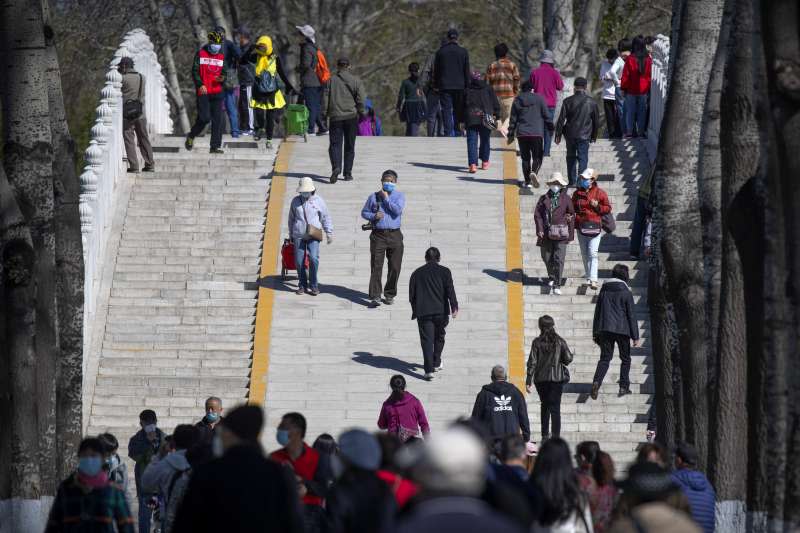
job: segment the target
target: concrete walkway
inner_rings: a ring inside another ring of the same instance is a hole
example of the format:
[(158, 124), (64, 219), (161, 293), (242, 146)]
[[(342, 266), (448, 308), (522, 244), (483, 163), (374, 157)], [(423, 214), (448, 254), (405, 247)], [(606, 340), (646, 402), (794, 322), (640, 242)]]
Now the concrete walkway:
[[(308, 417), (310, 439), (325, 431), (335, 434), (352, 425), (375, 430), (380, 407), (388, 395), (390, 375), (405, 374), (409, 390), (423, 401), (434, 431), (459, 416), (469, 415), (477, 392), (488, 380), (492, 365), (507, 363), (506, 330), (506, 284), (498, 273), (505, 272), (505, 235), (501, 152), (494, 152), (492, 168), (470, 176), (466, 171), (466, 147), (464, 139), (390, 138), (357, 138), (355, 180), (329, 185), (328, 138), (316, 138), (293, 146), (282, 218), (282, 237), (286, 237), (287, 208), (301, 176), (312, 176), (331, 212), (335, 228), (334, 244), (320, 247), (320, 297), (294, 295), (296, 277), (286, 284), (273, 280), (277, 293), (274, 306), (266, 403), (269, 428), (264, 437), (267, 448), (274, 448), (274, 430), (283, 412), (299, 410)], [(361, 231), (360, 211), (368, 195), (378, 190), (381, 172), (390, 167), (399, 174), (399, 189), (405, 193), (407, 203), (403, 218), (405, 251), (396, 304), (373, 309), (366, 307), (369, 273), (369, 232)], [(408, 280), (414, 269), (424, 264), (424, 252), (430, 245), (441, 249), (442, 264), (451, 268), (462, 313), (448, 326), (443, 369), (432, 382), (424, 382), (417, 327), (408, 302)]]

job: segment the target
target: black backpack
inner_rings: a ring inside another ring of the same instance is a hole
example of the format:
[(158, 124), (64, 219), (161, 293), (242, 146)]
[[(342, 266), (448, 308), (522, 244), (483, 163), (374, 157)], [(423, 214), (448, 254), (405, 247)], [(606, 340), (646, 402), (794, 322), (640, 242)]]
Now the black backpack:
[(139, 74), (140, 85), (137, 98), (132, 100), (128, 100), (123, 103), (123, 117), (127, 120), (137, 120), (143, 113), (143, 104), (142, 100), (143, 78), (141, 74)]

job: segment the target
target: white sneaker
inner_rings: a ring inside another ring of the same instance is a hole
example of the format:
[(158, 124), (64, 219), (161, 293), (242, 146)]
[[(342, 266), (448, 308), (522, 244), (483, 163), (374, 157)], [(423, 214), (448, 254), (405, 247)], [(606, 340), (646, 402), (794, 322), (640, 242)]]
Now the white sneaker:
[(553, 294), (557, 295), (561, 295), (562, 293), (561, 289), (558, 287), (557, 287), (553, 289)]
[(434, 378), (434, 374), (432, 373), (426, 373), (424, 377), (424, 379), (428, 381), (432, 381)]
[(434, 368), (434, 371), (437, 372), (441, 371), (443, 368), (443, 362), (441, 362), (440, 365)]
[(525, 183), (525, 188), (528, 189), (532, 189), (532, 187), (531, 183)]
[(537, 173), (535, 172), (531, 172), (529, 176), (534, 185), (534, 187), (539, 188), (540, 185)]

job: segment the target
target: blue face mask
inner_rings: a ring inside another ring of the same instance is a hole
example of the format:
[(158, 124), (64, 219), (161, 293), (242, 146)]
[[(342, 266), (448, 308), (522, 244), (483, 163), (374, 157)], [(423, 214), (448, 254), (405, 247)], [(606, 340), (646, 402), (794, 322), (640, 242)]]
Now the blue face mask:
[(301, 198), (302, 198), (305, 200), (309, 199), (311, 197), (311, 193), (309, 192), (303, 192), (301, 193), (300, 194)]
[(208, 47), (209, 51), (213, 54), (215, 54), (219, 53), (223, 45), (219, 44), (209, 44)]
[(383, 190), (389, 193), (391, 193), (395, 190), (396, 186), (396, 184), (392, 182), (384, 182), (382, 185)]
[(286, 446), (289, 442), (289, 434), (288, 430), (282, 429), (278, 429), (276, 435), (276, 439), (278, 443), (282, 446)]
[(78, 467), (79, 472), (89, 477), (95, 477), (101, 470), (104, 462), (101, 456), (91, 456), (87, 457), (80, 457)]
[(219, 414), (215, 412), (211, 411), (206, 414), (206, 418), (207, 422), (212, 423), (216, 423), (219, 419)]
[(589, 189), (591, 185), (591, 180), (587, 179), (581, 179), (579, 182), (580, 187), (584, 189)]
[(120, 462), (120, 461), (117, 455), (115, 454), (107, 459), (106, 462), (106, 466), (107, 464), (109, 470), (113, 470), (117, 468), (119, 466)]

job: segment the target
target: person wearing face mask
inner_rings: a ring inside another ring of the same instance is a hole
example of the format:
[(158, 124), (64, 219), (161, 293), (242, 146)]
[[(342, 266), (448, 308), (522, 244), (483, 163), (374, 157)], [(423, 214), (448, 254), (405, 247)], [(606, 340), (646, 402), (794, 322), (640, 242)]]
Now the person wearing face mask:
[[(253, 95), (250, 103), (255, 113), (256, 129), (255, 139), (260, 140), (262, 135), (266, 136), (266, 148), (271, 150), (275, 122), (279, 122), (286, 103), (284, 95), (277, 83), (278, 78), (285, 84), (287, 96), (296, 93), (284, 71), (280, 57), (274, 49), (272, 40), (269, 36), (263, 35), (258, 38), (255, 50), (256, 61), (254, 71), (256, 80), (253, 89)], [(274, 80), (274, 86), (268, 87), (267, 80)]]
[(125, 492), (128, 486), (128, 476), (127, 467), (118, 454), (118, 440), (112, 433), (104, 433), (97, 436), (105, 448), (104, 457), (105, 461), (104, 468), (108, 473), (109, 481), (117, 486)]
[(223, 408), (221, 399), (214, 396), (207, 398), (204, 404), (205, 410), (205, 416), (194, 425), (198, 430), (198, 441), (203, 444), (210, 446), (215, 429), (222, 419)]
[(157, 427), (157, 416), (153, 410), (147, 409), (141, 412), (139, 416), (141, 429), (129, 440), (128, 455), (135, 463), (135, 480), (137, 497), (139, 501), (138, 523), (140, 533), (149, 533), (152, 511), (149, 505), (152, 494), (145, 491), (141, 481), (142, 474), (153, 458), (159, 451), (166, 438), (165, 434)]
[(546, 193), (541, 196), (536, 206), (534, 214), (537, 236), (537, 244), (540, 248), (542, 259), (546, 266), (549, 279), (548, 284), (554, 295), (560, 295), (564, 262), (567, 246), (574, 238), (574, 221), (575, 211), (566, 190), (567, 182), (560, 172), (554, 172), (546, 183), (549, 189)]
[[(188, 450), (194, 446), (198, 432), (194, 426), (185, 424), (176, 426), (172, 436), (175, 450), (161, 457), (156, 458), (147, 466), (142, 475), (142, 484), (145, 491), (159, 495), (162, 502), (166, 505), (170, 498), (174, 479), (182, 473), (188, 470), (190, 466), (186, 456)], [(166, 512), (161, 513), (162, 521), (166, 516)]]
[[(301, 295), (307, 293), (313, 296), (320, 295), (317, 274), (319, 266), (319, 246), (324, 233), (327, 237), (327, 244), (331, 244), (333, 240), (333, 223), (327, 207), (322, 197), (316, 194), (316, 188), (311, 177), (302, 177), (297, 189), (298, 195), (292, 200), (289, 211), (288, 224), (291, 238), (295, 248), (295, 263), (298, 267), (298, 287), (295, 294)], [(308, 257), (308, 274), (304, 266), (306, 253)]]
[(579, 177), (578, 187), (573, 194), (572, 199), (581, 254), (584, 263), (586, 284), (593, 290), (598, 290), (598, 254), (600, 242), (602, 235), (602, 217), (612, 212), (612, 207), (607, 194), (596, 183), (597, 175), (594, 169), (586, 168)]
[(109, 481), (108, 472), (103, 468), (105, 447), (99, 438), (86, 438), (80, 444), (78, 450), (78, 469), (59, 485), (47, 522), (45, 533), (76, 533), (88, 531), (95, 533), (134, 533), (135, 529), (134, 522), (123, 490), (115, 484)]
[(420, 67), (418, 63), (414, 62), (408, 65), (409, 77), (402, 82), (400, 88), (396, 105), (396, 109), (401, 121), (406, 123), (405, 136), (417, 137), (420, 124), (425, 121), (426, 115), (426, 106), (424, 94), (419, 81), (419, 71)]
[[(402, 214), (405, 206), (405, 194), (397, 190), (397, 173), (392, 170), (385, 170), (381, 178), (381, 190), (369, 195), (360, 214), (369, 223), (361, 227), (371, 230), (370, 238), (371, 272), (369, 288), (370, 307), (377, 307), (381, 305), (381, 295), (385, 296), (383, 302), (391, 306), (397, 294), (397, 284), (401, 268), (404, 249), (403, 235), (400, 230)], [(382, 288), (382, 276), (384, 257), (388, 261), (387, 283)]]
[(182, 502), (177, 511), (171, 533), (265, 532), (303, 533), (304, 527), (296, 486), (290, 469), (265, 457), (259, 441), (264, 419), (263, 409), (250, 405), (241, 405), (228, 412), (215, 434), (216, 458), (210, 462), (193, 468)]
[(329, 457), (321, 455), (313, 448), (307, 445), (304, 441), (307, 425), (305, 417), (301, 413), (291, 412), (283, 416), (277, 430), (276, 439), (278, 443), (282, 448), (271, 453), (269, 458), (278, 463), (290, 466), (297, 477), (298, 483), (302, 485), (301, 489), (306, 527), (307, 532), (317, 532), (322, 530), (324, 519), (323, 503), (331, 480)]
[(186, 138), (185, 145), (186, 150), (191, 151), (194, 144), (194, 140), (203, 130), (210, 121), (211, 125), (210, 154), (222, 154), (222, 116), (223, 84), (225, 77), (225, 56), (223, 50), (223, 37), (219, 32), (213, 31), (208, 34), (208, 44), (202, 47), (195, 55), (192, 71), (192, 77), (195, 85), (197, 97), (197, 118)]

